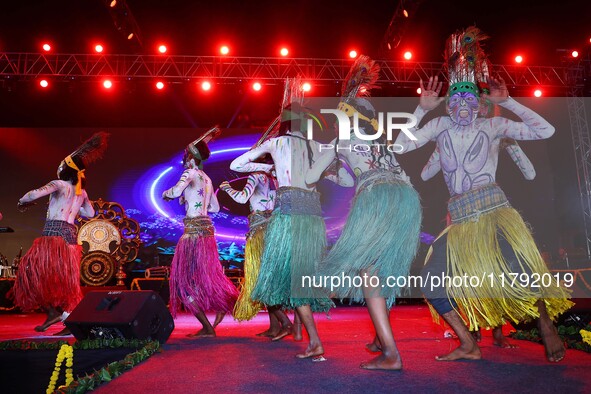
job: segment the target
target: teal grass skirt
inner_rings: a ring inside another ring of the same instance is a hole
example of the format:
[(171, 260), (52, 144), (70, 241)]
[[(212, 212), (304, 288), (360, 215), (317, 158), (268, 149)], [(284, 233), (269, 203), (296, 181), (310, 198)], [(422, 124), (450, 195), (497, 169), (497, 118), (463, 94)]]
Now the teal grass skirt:
[(276, 206), (267, 227), (265, 238), (265, 246), (257, 282), (252, 294), (252, 299), (271, 306), (280, 305), (285, 309), (293, 309), (300, 306), (309, 305), (313, 311), (327, 311), (334, 305), (324, 289), (310, 286), (302, 286), (302, 278), (316, 276), (318, 266), (324, 255), (326, 244), (326, 230), (324, 221), (321, 214), (319, 197), (318, 193), (292, 187), (282, 187), (277, 190)]
[(361, 174), (358, 180), (357, 191), (345, 226), (339, 239), (329, 252), (322, 265), (321, 274), (325, 276), (337, 276), (344, 280), (332, 290), (338, 298), (348, 298), (356, 302), (364, 302), (363, 288), (346, 282), (346, 278), (352, 278), (365, 274), (378, 277), (381, 288), (379, 295), (385, 298), (389, 309), (394, 304), (396, 297), (400, 295), (402, 290), (393, 283), (386, 282), (389, 277), (394, 279), (400, 276), (407, 276), (418, 249), (422, 214), (419, 195), (411, 185), (395, 173), (383, 170), (374, 170)]

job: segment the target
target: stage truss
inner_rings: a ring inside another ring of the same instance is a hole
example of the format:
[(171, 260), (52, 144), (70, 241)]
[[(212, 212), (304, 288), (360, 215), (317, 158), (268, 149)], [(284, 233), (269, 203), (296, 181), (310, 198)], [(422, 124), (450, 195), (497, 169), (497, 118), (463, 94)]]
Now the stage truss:
[[(262, 82), (282, 84), (285, 78), (300, 75), (311, 82), (327, 85), (342, 81), (346, 76), (354, 59), (283, 58), (271, 57), (192, 56), (97, 54), (62, 54), (12, 53), (0, 52), (0, 76), (24, 80), (45, 77), (68, 80), (94, 80), (106, 77), (122, 80), (159, 78), (171, 82), (181, 82), (204, 79), (222, 83), (258, 80)], [(565, 67), (514, 65), (497, 65), (493, 67), (511, 88), (529, 88), (533, 87), (558, 89), (565, 93), (567, 86)], [(438, 62), (417, 62), (377, 60), (382, 69), (380, 82), (394, 84), (403, 88), (416, 88), (420, 79), (424, 80), (436, 74), (445, 79), (443, 64)]]
[[(12, 52), (0, 52), (0, 78), (22, 81), (33, 80), (43, 77), (66, 81), (93, 81), (107, 77), (117, 80), (151, 80), (158, 78), (164, 81), (181, 83), (207, 79), (215, 83), (237, 83), (257, 80), (264, 83), (282, 85), (285, 78), (300, 75), (305, 79), (318, 85), (336, 84), (344, 80), (354, 59), (291, 58), (263, 57), (137, 55), (111, 54), (51, 54)], [(576, 63), (567, 63), (563, 66), (495, 65), (494, 69), (512, 89), (550, 89), (552, 96), (567, 96), (569, 101), (569, 112), (585, 231), (586, 253), (591, 259), (591, 144), (584, 103), (584, 79), (591, 74), (588, 53), (582, 60)], [(379, 82), (401, 88), (416, 88), (421, 79), (425, 80), (437, 74), (442, 80), (446, 80), (443, 63), (377, 60), (382, 70)]]
[(566, 70), (566, 76), (568, 83), (568, 108), (571, 127), (572, 139), (575, 159), (583, 221), (584, 225), (585, 245), (585, 250), (588, 259), (591, 259), (591, 143), (585, 106), (584, 91), (585, 78), (589, 73), (590, 63), (588, 59), (581, 62), (570, 64)]

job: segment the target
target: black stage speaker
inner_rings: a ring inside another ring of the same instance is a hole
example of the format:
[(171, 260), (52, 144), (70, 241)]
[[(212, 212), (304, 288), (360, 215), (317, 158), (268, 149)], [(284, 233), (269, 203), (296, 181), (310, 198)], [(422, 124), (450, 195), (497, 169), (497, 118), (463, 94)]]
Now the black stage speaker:
[(116, 338), (127, 339), (152, 339), (164, 343), (169, 337), (174, 328), (173, 319), (162, 299), (158, 294), (152, 291), (92, 291), (87, 294), (64, 322), (67, 327), (77, 339), (112, 339)]

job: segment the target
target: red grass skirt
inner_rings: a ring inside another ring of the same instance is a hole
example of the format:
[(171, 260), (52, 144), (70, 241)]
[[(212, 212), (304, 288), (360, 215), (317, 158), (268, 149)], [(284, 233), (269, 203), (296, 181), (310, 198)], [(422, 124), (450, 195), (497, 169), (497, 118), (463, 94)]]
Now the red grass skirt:
[(219, 312), (232, 312), (238, 295), (236, 287), (225, 275), (220, 261), (215, 237), (195, 234), (184, 234), (180, 239), (177, 245), (172, 264), (170, 283), (170, 306), (171, 312), (175, 317), (182, 304), (191, 313), (214, 311)]
[(13, 291), (16, 305), (23, 311), (31, 311), (40, 307), (44, 309), (49, 307), (60, 308), (66, 311), (72, 311), (82, 298), (80, 286), (80, 273), (81, 247), (77, 245), (69, 245), (61, 236), (44, 236), (34, 240), (33, 245), (22, 258), (19, 267), (17, 277)]

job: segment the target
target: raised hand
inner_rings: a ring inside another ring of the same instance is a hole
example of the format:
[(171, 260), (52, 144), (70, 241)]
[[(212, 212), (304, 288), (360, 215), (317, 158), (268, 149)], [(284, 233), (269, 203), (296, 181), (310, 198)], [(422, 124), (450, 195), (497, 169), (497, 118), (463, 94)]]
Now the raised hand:
[(490, 101), (495, 104), (498, 104), (506, 100), (509, 96), (508, 90), (505, 81), (501, 77), (495, 78), (490, 76), (487, 81), (489, 85), (490, 93), (488, 94), (482, 94), (482, 97)]
[(421, 108), (427, 111), (435, 109), (445, 98), (443, 97), (439, 97), (442, 87), (442, 82), (439, 82), (437, 76), (433, 77), (430, 77), (428, 82), (427, 87), (424, 86), (422, 78), (420, 81), (421, 95), (420, 100), (420, 104)]

